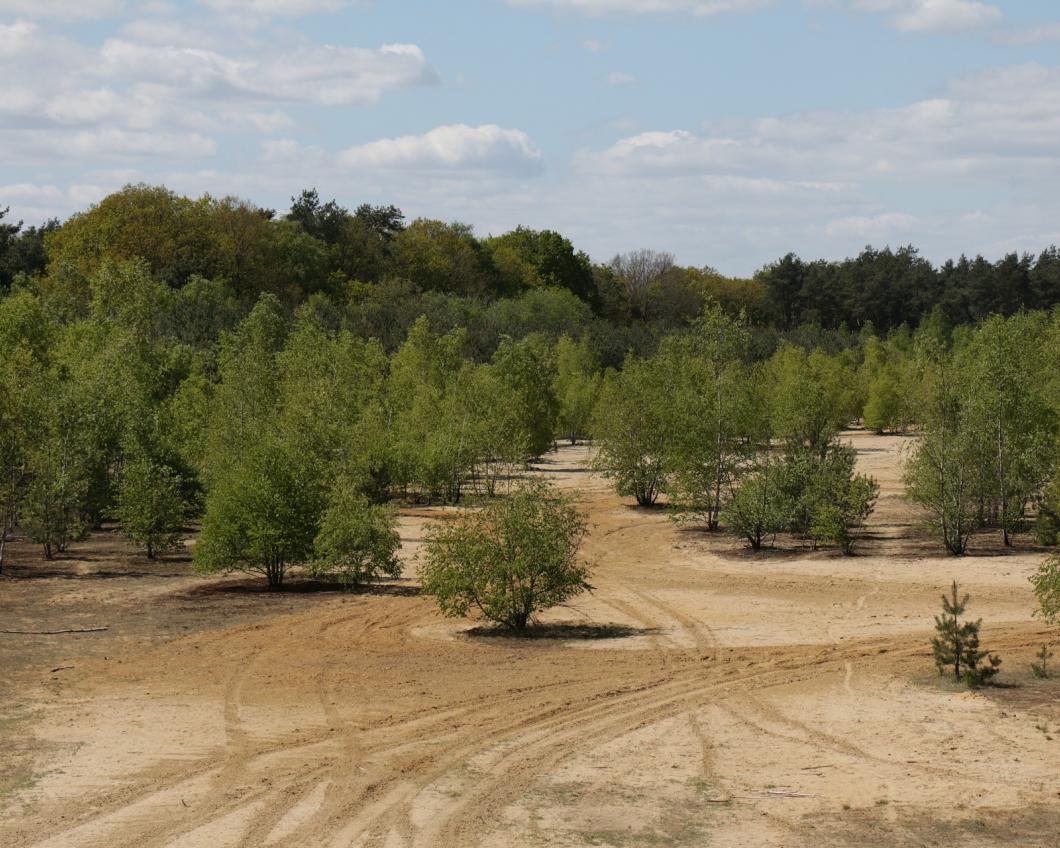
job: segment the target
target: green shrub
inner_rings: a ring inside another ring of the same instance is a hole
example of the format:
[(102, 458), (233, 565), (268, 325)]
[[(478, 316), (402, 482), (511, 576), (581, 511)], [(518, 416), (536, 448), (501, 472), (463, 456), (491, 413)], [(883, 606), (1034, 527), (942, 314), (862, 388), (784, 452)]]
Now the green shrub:
[(574, 506), (572, 498), (539, 481), (520, 484), (509, 497), (490, 502), (484, 509), (464, 512), (452, 521), (429, 526), (426, 535), (426, 562), (420, 573), (424, 592), (435, 597), (443, 614), (456, 618), (472, 612), (512, 630), (524, 630), (539, 611), (561, 604), (589, 588), (587, 568), (577, 555), (587, 527), (584, 516)]

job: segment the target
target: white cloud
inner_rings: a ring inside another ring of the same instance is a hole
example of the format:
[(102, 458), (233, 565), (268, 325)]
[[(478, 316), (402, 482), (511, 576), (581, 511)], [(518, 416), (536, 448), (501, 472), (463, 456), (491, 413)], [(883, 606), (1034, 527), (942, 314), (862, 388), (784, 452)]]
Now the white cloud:
[(618, 86), (631, 84), (635, 81), (635, 77), (629, 73), (618, 71), (614, 71), (607, 75), (606, 80), (608, 84)]
[(174, 46), (151, 46), (121, 39), (109, 39), (101, 49), (101, 73), (110, 76), (157, 84), (200, 96), (250, 96), (264, 100), (281, 100), (332, 105), (373, 102), (379, 99), (386, 90), (437, 81), (437, 76), (418, 45), (393, 44), (374, 49), (313, 45), (266, 57), (233, 57), (212, 50)]
[(593, 53), (598, 53), (603, 51), (603, 46), (598, 40), (590, 39), (583, 42), (584, 49)]
[(333, 12), (351, 4), (350, 0), (199, 0), (199, 3), (217, 12), (226, 13), (243, 13), (261, 16), (299, 16), (322, 12)]
[(955, 80), (944, 97), (916, 102), (905, 107), (854, 112), (818, 112), (745, 120), (715, 121), (696, 132), (685, 130), (649, 131), (625, 137), (604, 150), (583, 152), (578, 161), (584, 171), (617, 174), (730, 174), (822, 183), (853, 182), (885, 178), (897, 183), (980, 175), (1018, 179), (1060, 170), (1060, 69), (1029, 64)]
[(750, 11), (774, 5), (777, 0), (505, 0), (509, 5), (519, 7), (546, 6), (577, 11), (593, 15), (616, 13), (648, 14), (653, 13), (685, 13), (697, 16), (708, 16), (721, 13)]
[(873, 216), (853, 216), (831, 220), (824, 228), (824, 233), (831, 237), (854, 237), (870, 240), (883, 240), (900, 233), (911, 234), (918, 221), (915, 216), (904, 213), (884, 213)]
[(806, 5), (813, 7), (844, 8), (850, 10), (885, 15), (890, 26), (908, 32), (952, 32), (980, 28), (999, 23), (1004, 18), (1000, 7), (977, 0), (803, 0)]
[(181, 21), (152, 18), (142, 18), (131, 21), (122, 27), (122, 33), (129, 41), (165, 46), (212, 47), (218, 42), (215, 32), (205, 29), (191, 26)]
[(10, 203), (17, 206), (20, 218), (29, 223), (36, 224), (52, 218), (61, 218), (68, 214), (71, 209), (83, 209), (94, 203), (129, 180), (115, 180), (100, 184), (75, 183), (64, 189), (54, 184), (48, 183), (39, 184), (30, 182), (22, 182), (0, 186), (0, 198), (5, 198), (5, 204)]
[(542, 163), (542, 154), (525, 132), (517, 129), (506, 129), (492, 124), (473, 127), (462, 124), (437, 127), (424, 134), (384, 139), (348, 148), (337, 155), (336, 160), (339, 166), (349, 169), (374, 169), (424, 171), (492, 171), (525, 174), (538, 171)]
[(894, 25), (900, 30), (919, 32), (946, 31), (972, 29), (989, 25), (1001, 21), (1002, 13), (998, 7), (973, 0), (917, 0), (910, 8), (897, 13), (894, 18)]
[(39, 61), (44, 58), (62, 60), (69, 45), (63, 39), (53, 36), (31, 21), (19, 20), (9, 24), (0, 24), (0, 62)]
[(53, 162), (65, 159), (96, 162), (110, 160), (125, 161), (128, 157), (155, 159), (196, 159), (214, 155), (217, 149), (216, 140), (198, 133), (129, 130), (115, 127), (72, 130), (37, 129), (17, 131), (0, 131), (0, 141), (9, 153), (16, 153), (24, 162), (37, 160)]
[(118, 15), (124, 8), (123, 0), (0, 0), (0, 13), (24, 17), (40, 17), (67, 20), (94, 19)]

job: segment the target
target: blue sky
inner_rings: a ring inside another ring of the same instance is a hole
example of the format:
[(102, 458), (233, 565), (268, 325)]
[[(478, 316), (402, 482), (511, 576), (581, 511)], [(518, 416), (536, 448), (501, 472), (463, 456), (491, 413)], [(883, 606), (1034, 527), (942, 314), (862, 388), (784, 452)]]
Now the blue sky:
[(0, 204), (28, 222), (70, 214), (129, 181), (160, 182), (186, 194), (235, 194), (282, 211), (303, 186), (347, 204), (394, 202), (413, 215), (471, 222), (481, 235), (523, 224), (560, 230), (599, 261), (639, 246), (674, 252), (678, 261), (745, 275), (792, 249), (807, 257), (839, 258), (871, 245), (915, 244), (935, 262), (962, 253), (1036, 251), (1060, 238), (1060, 8), (1043, 0), (480, 0), (438, 2), (363, 0), (0, 0), (0, 69), (7, 87), (0, 100)]

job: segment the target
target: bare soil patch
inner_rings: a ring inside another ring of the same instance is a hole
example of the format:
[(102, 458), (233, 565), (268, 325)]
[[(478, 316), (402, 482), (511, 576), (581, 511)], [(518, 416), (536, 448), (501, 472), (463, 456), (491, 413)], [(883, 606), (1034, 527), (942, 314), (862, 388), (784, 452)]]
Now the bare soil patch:
[[(800, 546), (750, 557), (734, 539), (675, 528), (662, 510), (633, 509), (586, 469), (587, 447), (563, 447), (537, 468), (580, 495), (593, 527), (585, 552), (595, 564), (594, 594), (547, 615), (537, 639), (517, 639), (465, 622), (446, 622), (416, 589), (415, 562), (424, 524), (448, 513), (441, 508), (409, 508), (401, 519), (408, 578), (354, 595), (295, 579), (287, 592), (271, 593), (249, 578), (204, 579), (191, 574), (186, 554), (150, 563), (109, 529), (74, 547), (69, 557), (45, 564), (31, 546), (15, 543), (10, 575), (0, 580), (0, 630), (107, 626), (101, 632), (50, 636), (0, 635), (0, 844), (7, 846), (381, 846), (792, 846), (1055, 845), (1060, 819), (1056, 765), (1060, 744), (1060, 685), (1027, 674), (1035, 650), (1058, 635), (1033, 618), (1028, 578), (1043, 554), (1026, 546), (1000, 557), (986, 536), (964, 560), (948, 558), (917, 529), (916, 517), (900, 496), (899, 452), (908, 439), (850, 433), (863, 469), (879, 478), (883, 494), (860, 556), (849, 558)], [(1003, 656), (1002, 688), (969, 692), (933, 675), (928, 640), (939, 596), (954, 577), (972, 594), (971, 614), (984, 617), (983, 643)]]

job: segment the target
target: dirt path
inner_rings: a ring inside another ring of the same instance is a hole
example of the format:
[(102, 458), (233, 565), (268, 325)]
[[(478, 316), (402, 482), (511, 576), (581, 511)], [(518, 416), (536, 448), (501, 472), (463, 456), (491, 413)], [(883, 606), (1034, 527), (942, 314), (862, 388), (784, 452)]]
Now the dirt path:
[[(862, 465), (880, 478), (883, 494), (864, 556), (847, 559), (806, 549), (749, 556), (736, 541), (674, 529), (662, 511), (632, 508), (585, 470), (585, 448), (563, 448), (540, 466), (561, 485), (578, 489), (594, 526), (585, 552), (596, 566), (594, 595), (547, 618), (569, 637), (527, 641), (465, 635), (466, 623), (444, 621), (409, 582), (359, 596), (305, 595), (250, 614), (227, 627), (216, 595), (202, 595), (213, 619), (144, 646), (121, 642), (107, 658), (87, 652), (60, 681), (21, 676), (22, 719), (8, 730), (31, 742), (37, 758), (33, 783), (8, 793), (0, 840), (3, 846), (336, 846), (736, 846), (913, 845), (1056, 846), (1060, 824), (1057, 768), (1060, 728), (1056, 686), (1028, 681), (1022, 670), (1048, 631), (1032, 619), (1027, 580), (1040, 554), (944, 558), (918, 537), (900, 493), (897, 456), (904, 441), (852, 434)], [(1017, 688), (970, 694), (936, 682), (926, 642), (938, 596), (955, 575), (973, 595), (972, 612), (985, 618), (984, 642), (1001, 652)], [(412, 558), (430, 509), (403, 517), (406, 556)], [(155, 586), (156, 600), (193, 597), (198, 578), (176, 577), (174, 586)]]

